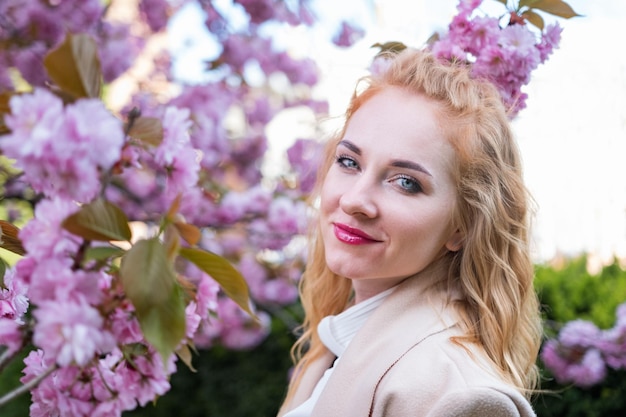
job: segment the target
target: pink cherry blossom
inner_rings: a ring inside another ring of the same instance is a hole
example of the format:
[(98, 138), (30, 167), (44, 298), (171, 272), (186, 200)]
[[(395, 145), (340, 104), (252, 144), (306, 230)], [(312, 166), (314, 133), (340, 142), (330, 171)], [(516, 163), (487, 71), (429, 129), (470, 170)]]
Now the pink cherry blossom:
[(287, 155), (288, 161), (292, 169), (296, 174), (300, 191), (304, 194), (308, 194), (312, 191), (316, 178), (317, 172), (316, 168), (321, 161), (322, 145), (318, 142), (314, 140), (298, 139), (294, 143), (287, 151)]
[[(62, 227), (62, 222), (69, 216), (80, 209), (74, 202), (60, 198), (53, 198), (51, 199), (45, 199), (39, 202), (35, 209), (34, 218), (20, 230), (19, 236), (28, 256), (38, 260), (50, 257), (64, 256), (75, 251), (78, 247), (78, 239)], [(19, 261), (24, 262), (26, 257)]]
[(22, 317), (26, 312), (29, 306), (28, 289), (27, 285), (22, 281), (16, 278), (15, 270), (12, 268), (8, 268), (3, 279), (3, 286), (0, 286), (0, 318), (12, 320), (19, 324), (23, 323)]
[(142, 40), (131, 33), (130, 29), (127, 25), (114, 22), (102, 21), (100, 30), (97, 37), (98, 49), (98, 53), (101, 63), (104, 82), (110, 82), (116, 79), (131, 67), (144, 45)]
[(70, 258), (63, 258), (59, 257), (45, 259), (39, 262), (32, 272), (30, 279), (30, 287), (29, 294), (34, 303), (40, 303), (44, 301), (51, 300), (84, 301), (95, 305), (101, 302), (103, 298), (103, 293), (101, 290), (101, 282), (107, 279), (106, 273), (98, 271), (94, 272), (82, 270), (74, 270), (73, 265), (74, 261)]
[(197, 284), (196, 302), (198, 315), (204, 320), (208, 317), (209, 313), (217, 310), (218, 302), (218, 295), (220, 288), (216, 282), (206, 274), (202, 273), (200, 277), (200, 280)]
[(132, 367), (129, 363), (124, 363), (115, 370), (117, 371), (124, 380), (125, 388), (136, 400), (140, 406), (144, 406), (158, 396), (165, 394), (170, 389), (169, 376), (175, 369), (174, 359), (176, 355), (172, 355), (167, 364), (164, 365), (159, 355), (155, 351), (150, 351), (147, 355), (143, 355), (134, 357)]
[(141, 0), (139, 3), (139, 9), (152, 31), (156, 32), (160, 31), (166, 27), (168, 21), (170, 10), (169, 3), (165, 0)]
[(365, 33), (363, 29), (359, 27), (355, 26), (351, 24), (346, 21), (342, 21), (339, 32), (334, 36), (332, 41), (336, 45), (340, 47), (349, 47), (358, 41), (363, 37)]
[(241, 4), (245, 10), (249, 15), (252, 23), (259, 24), (269, 20), (273, 19), (275, 13), (274, 10), (275, 6), (273, 0), (235, 0), (235, 2)]
[(22, 348), (24, 336), (19, 323), (15, 320), (4, 316), (0, 316), (0, 347), (5, 347), (9, 355), (18, 352)]
[(218, 311), (219, 320), (213, 320), (204, 323), (204, 327), (203, 331), (214, 335), (219, 343), (230, 349), (243, 350), (253, 348), (266, 338), (269, 333), (271, 320), (268, 314), (262, 311), (258, 311), (257, 314), (259, 321), (254, 320), (229, 298), (220, 299)]
[(58, 134), (62, 125), (63, 111), (63, 104), (61, 100), (47, 90), (35, 88), (34, 93), (12, 97), (9, 102), (11, 113), (5, 116), (5, 124), (11, 131), (11, 135), (0, 136), (0, 147), (7, 156), (18, 160), (29, 156), (40, 158), (48, 151), (50, 137)]
[(115, 309), (111, 314), (109, 318), (111, 331), (117, 341), (121, 344), (127, 345), (143, 342), (143, 334), (131, 304), (127, 303), (122, 306)]
[(169, 165), (173, 162), (175, 155), (183, 149), (190, 143), (189, 130), (191, 126), (191, 122), (189, 119), (190, 113), (190, 109), (182, 109), (168, 106), (166, 109), (162, 119), (162, 123), (164, 132), (163, 136), (163, 140), (156, 150), (155, 155), (155, 159), (156, 163), (165, 166)]
[[(37, 90), (31, 95), (14, 96), (10, 102), (12, 115), (6, 118), (7, 126), (12, 130), (10, 134), (0, 138), (0, 146), (8, 156), (16, 159), (16, 165), (23, 170), (26, 179), (36, 191), (49, 195), (56, 195), (84, 202), (91, 200), (99, 191), (101, 171), (106, 171), (119, 159), (124, 139), (121, 122), (105, 109), (103, 103), (98, 100), (80, 100), (63, 110), (61, 99), (44, 90)], [(29, 145), (21, 146), (26, 141)]]
[(517, 24), (507, 24), (501, 27), (501, 21), (497, 18), (478, 13), (479, 0), (462, 0), (457, 7), (458, 13), (452, 20), (446, 31), (430, 47), (434, 54), (443, 59), (466, 62), (472, 65), (472, 74), (477, 78), (483, 78), (493, 82), (500, 92), (502, 100), (509, 112), (509, 116), (513, 118), (524, 108), (527, 95), (521, 88), (530, 81), (530, 75), (558, 46), (560, 39), (560, 29), (557, 23), (548, 26), (544, 32), (539, 32), (529, 29), (529, 25)]
[(61, 366), (66, 366), (75, 363), (79, 365), (84, 365), (93, 360), (94, 355), (109, 352), (115, 345), (115, 340), (112, 334), (103, 328), (104, 320), (97, 310), (85, 302), (57, 301), (44, 301), (33, 313), (37, 321), (34, 331), (33, 342), (56, 361)]
[(541, 352), (541, 357), (547, 368), (551, 370), (560, 383), (573, 383), (582, 387), (592, 386), (606, 377), (606, 366), (602, 353), (598, 347), (602, 334), (600, 330), (593, 322), (579, 319), (568, 322), (561, 330), (557, 339), (547, 340)]

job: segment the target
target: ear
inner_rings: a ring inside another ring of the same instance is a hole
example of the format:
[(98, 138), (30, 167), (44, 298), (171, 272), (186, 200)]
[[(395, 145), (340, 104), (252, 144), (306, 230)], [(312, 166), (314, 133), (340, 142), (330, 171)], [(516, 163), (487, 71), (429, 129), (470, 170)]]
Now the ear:
[(449, 251), (454, 252), (458, 251), (463, 247), (464, 237), (462, 233), (458, 230), (452, 234), (446, 243), (445, 246)]

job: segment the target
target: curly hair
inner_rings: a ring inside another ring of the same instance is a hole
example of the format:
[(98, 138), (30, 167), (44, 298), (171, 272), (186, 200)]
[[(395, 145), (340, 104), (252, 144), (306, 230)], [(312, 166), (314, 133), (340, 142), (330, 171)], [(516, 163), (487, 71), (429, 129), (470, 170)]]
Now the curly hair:
[[(439, 123), (445, 136), (455, 151), (455, 163), (452, 168), (457, 192), (457, 198), (453, 220), (464, 238), (462, 249), (446, 253), (447, 273), (436, 285), (462, 295), (453, 303), (460, 316), (464, 335), (453, 340), (456, 344), (478, 344), (497, 367), (503, 379), (529, 397), (539, 382), (536, 360), (540, 345), (542, 330), (537, 296), (533, 286), (534, 271), (529, 246), (529, 230), (532, 200), (524, 184), (519, 152), (506, 110), (495, 87), (487, 81), (470, 78), (468, 65), (441, 61), (425, 50), (407, 49), (387, 58), (388, 67), (384, 71), (363, 78), (354, 93), (346, 112), (346, 123), (365, 102), (385, 88), (398, 87), (413, 94), (423, 95), (438, 103)], [(319, 225), (312, 224), (308, 266), (300, 283), (300, 295), (305, 314), (301, 335), (292, 348), (292, 355), (298, 366), (287, 395), (292, 395), (307, 364), (324, 353), (326, 349), (319, 339), (316, 329), (322, 317), (342, 312), (349, 304), (351, 296), (351, 281), (336, 275), (326, 267), (323, 242), (320, 237)], [(325, 156), (318, 174), (318, 187), (311, 197), (316, 199), (332, 160), (334, 147), (344, 134), (341, 130), (327, 145)]]

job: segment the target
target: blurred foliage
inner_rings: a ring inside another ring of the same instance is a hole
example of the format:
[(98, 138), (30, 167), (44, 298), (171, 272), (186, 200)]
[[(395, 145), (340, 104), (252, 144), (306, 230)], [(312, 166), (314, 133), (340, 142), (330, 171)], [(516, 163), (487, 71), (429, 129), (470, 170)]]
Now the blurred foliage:
[[(21, 385), (19, 379), (22, 375), (22, 370), (24, 367), (23, 359), (28, 355), (30, 349), (23, 349), (14, 360), (13, 359), (1, 373), (0, 371), (0, 396), (5, 394)], [(30, 394), (28, 393), (20, 396), (13, 400), (6, 406), (0, 409), (0, 416), (5, 417), (24, 417), (29, 415), (29, 409), (31, 402)]]
[[(547, 336), (553, 336), (565, 322), (578, 318), (592, 321), (602, 329), (613, 327), (617, 305), (626, 301), (626, 271), (620, 265), (617, 259), (602, 268), (596, 275), (588, 271), (588, 257), (582, 256), (565, 262), (562, 266), (537, 265), (535, 285), (540, 298), (544, 314), (544, 326)], [(543, 377), (540, 389), (547, 391), (536, 397), (533, 403), (538, 417), (575, 417), (626, 416), (626, 376), (623, 371), (609, 370), (606, 379), (600, 384), (587, 388), (559, 385), (550, 373), (539, 361)]]
[(292, 364), (290, 359), (289, 350), (295, 339), (289, 330), (281, 320), (274, 319), (272, 326), (272, 334), (258, 347), (249, 351), (234, 351), (218, 346), (203, 351), (193, 357), (193, 365), (197, 372), (193, 372), (179, 362), (178, 371), (172, 375), (171, 383), (172, 389), (154, 404), (122, 414), (126, 417), (169, 417), (173, 416), (200, 417), (272, 417), (276, 415), (286, 390), (289, 370)]
[(552, 330), (558, 330), (559, 325), (574, 319), (583, 319), (592, 321), (600, 328), (607, 328), (612, 327), (615, 321), (615, 312), (618, 305), (626, 301), (626, 273), (620, 266), (618, 260), (614, 260), (611, 264), (605, 266), (596, 274), (591, 274), (587, 269), (588, 259), (586, 255), (565, 262), (561, 267), (545, 265), (537, 265), (536, 270), (535, 286), (542, 304), (548, 332)]
[(606, 378), (603, 383), (586, 389), (572, 386), (565, 387), (554, 382), (549, 372), (545, 371), (544, 378), (541, 388), (548, 392), (537, 397), (533, 402), (534, 407), (538, 417), (605, 417), (609, 416), (620, 417), (626, 415), (626, 379), (623, 371), (609, 370)]
[[(175, 415), (190, 417), (253, 417), (275, 416), (286, 389), (288, 372), (291, 366), (289, 350), (295, 338), (281, 319), (274, 318), (271, 335), (258, 348), (248, 351), (234, 351), (217, 346), (193, 356), (195, 373), (179, 362), (179, 371), (172, 376), (172, 389), (154, 404), (125, 413), (123, 417), (169, 417)], [(587, 271), (587, 258), (583, 257), (565, 261), (561, 266), (536, 265), (536, 286), (543, 308), (548, 334), (567, 321), (577, 318), (592, 320), (602, 328), (608, 328), (614, 323), (616, 306), (626, 300), (626, 271), (615, 261), (594, 275)], [(557, 384), (550, 373), (542, 367), (543, 378), (541, 388), (546, 392), (535, 397), (533, 403), (538, 417), (586, 417), (626, 415), (626, 378), (623, 372), (610, 371), (602, 384), (587, 389)], [(27, 415), (29, 399), (27, 394), (2, 411), (2, 417), (19, 417)], [(22, 365), (16, 361), (9, 370), (0, 375), (0, 392), (5, 392), (8, 387), (4, 381), (16, 381)]]

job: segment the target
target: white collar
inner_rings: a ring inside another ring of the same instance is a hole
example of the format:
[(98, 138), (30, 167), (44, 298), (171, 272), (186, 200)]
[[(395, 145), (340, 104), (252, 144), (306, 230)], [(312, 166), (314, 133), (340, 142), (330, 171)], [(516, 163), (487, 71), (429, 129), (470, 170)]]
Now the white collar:
[(340, 357), (354, 336), (373, 312), (396, 287), (393, 287), (350, 307), (338, 315), (333, 315), (325, 317), (321, 320), (317, 328), (319, 336), (322, 342), (335, 356)]

